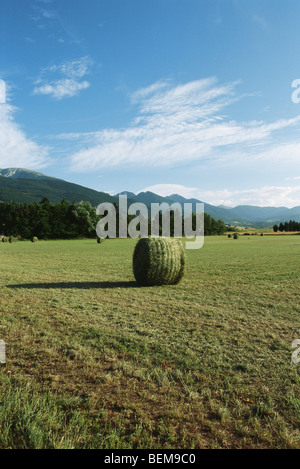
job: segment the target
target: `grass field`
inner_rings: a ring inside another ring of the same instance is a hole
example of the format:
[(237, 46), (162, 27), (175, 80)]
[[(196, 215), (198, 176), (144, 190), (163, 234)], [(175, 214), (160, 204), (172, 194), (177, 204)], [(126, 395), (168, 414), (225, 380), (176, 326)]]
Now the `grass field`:
[(0, 448), (160, 448), (299, 448), (299, 398), (300, 366), (291, 362), (292, 342), (300, 337), (300, 236), (242, 236), (237, 240), (220, 237), (207, 237), (203, 249), (187, 251), (185, 276), (179, 285), (142, 288), (136, 286), (132, 272), (132, 257), (136, 240), (108, 240), (98, 246), (96, 240), (0, 243), (1, 276), (0, 285), (0, 338), (7, 343), (7, 365), (0, 368)]

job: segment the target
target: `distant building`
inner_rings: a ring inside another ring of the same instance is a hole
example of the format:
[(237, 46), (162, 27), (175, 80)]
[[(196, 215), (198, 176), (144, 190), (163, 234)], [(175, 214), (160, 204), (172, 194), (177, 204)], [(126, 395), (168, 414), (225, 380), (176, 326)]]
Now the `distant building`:
[(4, 81), (0, 79), (0, 104), (6, 104), (6, 85), (5, 81)]

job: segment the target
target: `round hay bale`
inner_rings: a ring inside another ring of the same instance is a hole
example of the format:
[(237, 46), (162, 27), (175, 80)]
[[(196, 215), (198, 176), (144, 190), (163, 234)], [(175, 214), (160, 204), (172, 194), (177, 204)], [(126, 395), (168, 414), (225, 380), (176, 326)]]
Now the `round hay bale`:
[(33, 243), (38, 241), (38, 238), (37, 237), (33, 237), (31, 241), (33, 242)]
[(152, 286), (177, 284), (183, 278), (185, 262), (185, 252), (181, 240), (170, 238), (143, 238), (138, 241), (135, 247), (133, 258), (133, 273), (138, 284), (142, 286)]
[(4, 236), (2, 238), (2, 242), (4, 243), (8, 242), (8, 238)]
[(234, 239), (238, 239), (238, 234), (236, 233), (234, 233)]

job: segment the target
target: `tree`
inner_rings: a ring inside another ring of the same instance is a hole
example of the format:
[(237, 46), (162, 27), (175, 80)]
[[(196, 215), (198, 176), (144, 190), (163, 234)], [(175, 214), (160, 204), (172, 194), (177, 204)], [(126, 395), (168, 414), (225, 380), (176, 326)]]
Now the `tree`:
[(89, 202), (82, 201), (75, 205), (73, 213), (77, 221), (78, 234), (84, 237), (88, 237), (95, 236), (96, 224), (96, 211)]

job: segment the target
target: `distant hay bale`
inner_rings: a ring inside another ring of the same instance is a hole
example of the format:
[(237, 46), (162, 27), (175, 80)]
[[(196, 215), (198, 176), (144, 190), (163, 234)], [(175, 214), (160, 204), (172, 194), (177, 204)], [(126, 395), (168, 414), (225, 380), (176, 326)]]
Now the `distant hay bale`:
[(4, 236), (2, 238), (2, 242), (4, 243), (8, 242), (8, 238)]
[(38, 238), (36, 237), (32, 237), (31, 241), (33, 242), (33, 243), (38, 241)]
[(11, 236), (9, 238), (9, 243), (13, 243), (17, 241), (17, 238), (15, 238)]
[(234, 239), (238, 239), (238, 234), (236, 233), (234, 233)]
[(182, 278), (184, 273), (185, 259), (185, 254), (183, 245), (180, 239), (166, 238), (142, 238), (137, 243), (134, 251), (133, 260), (133, 272), (138, 285), (145, 286), (172, 285), (178, 283)]
[(231, 238), (233, 236), (230, 234), (228, 234), (228, 238)]

